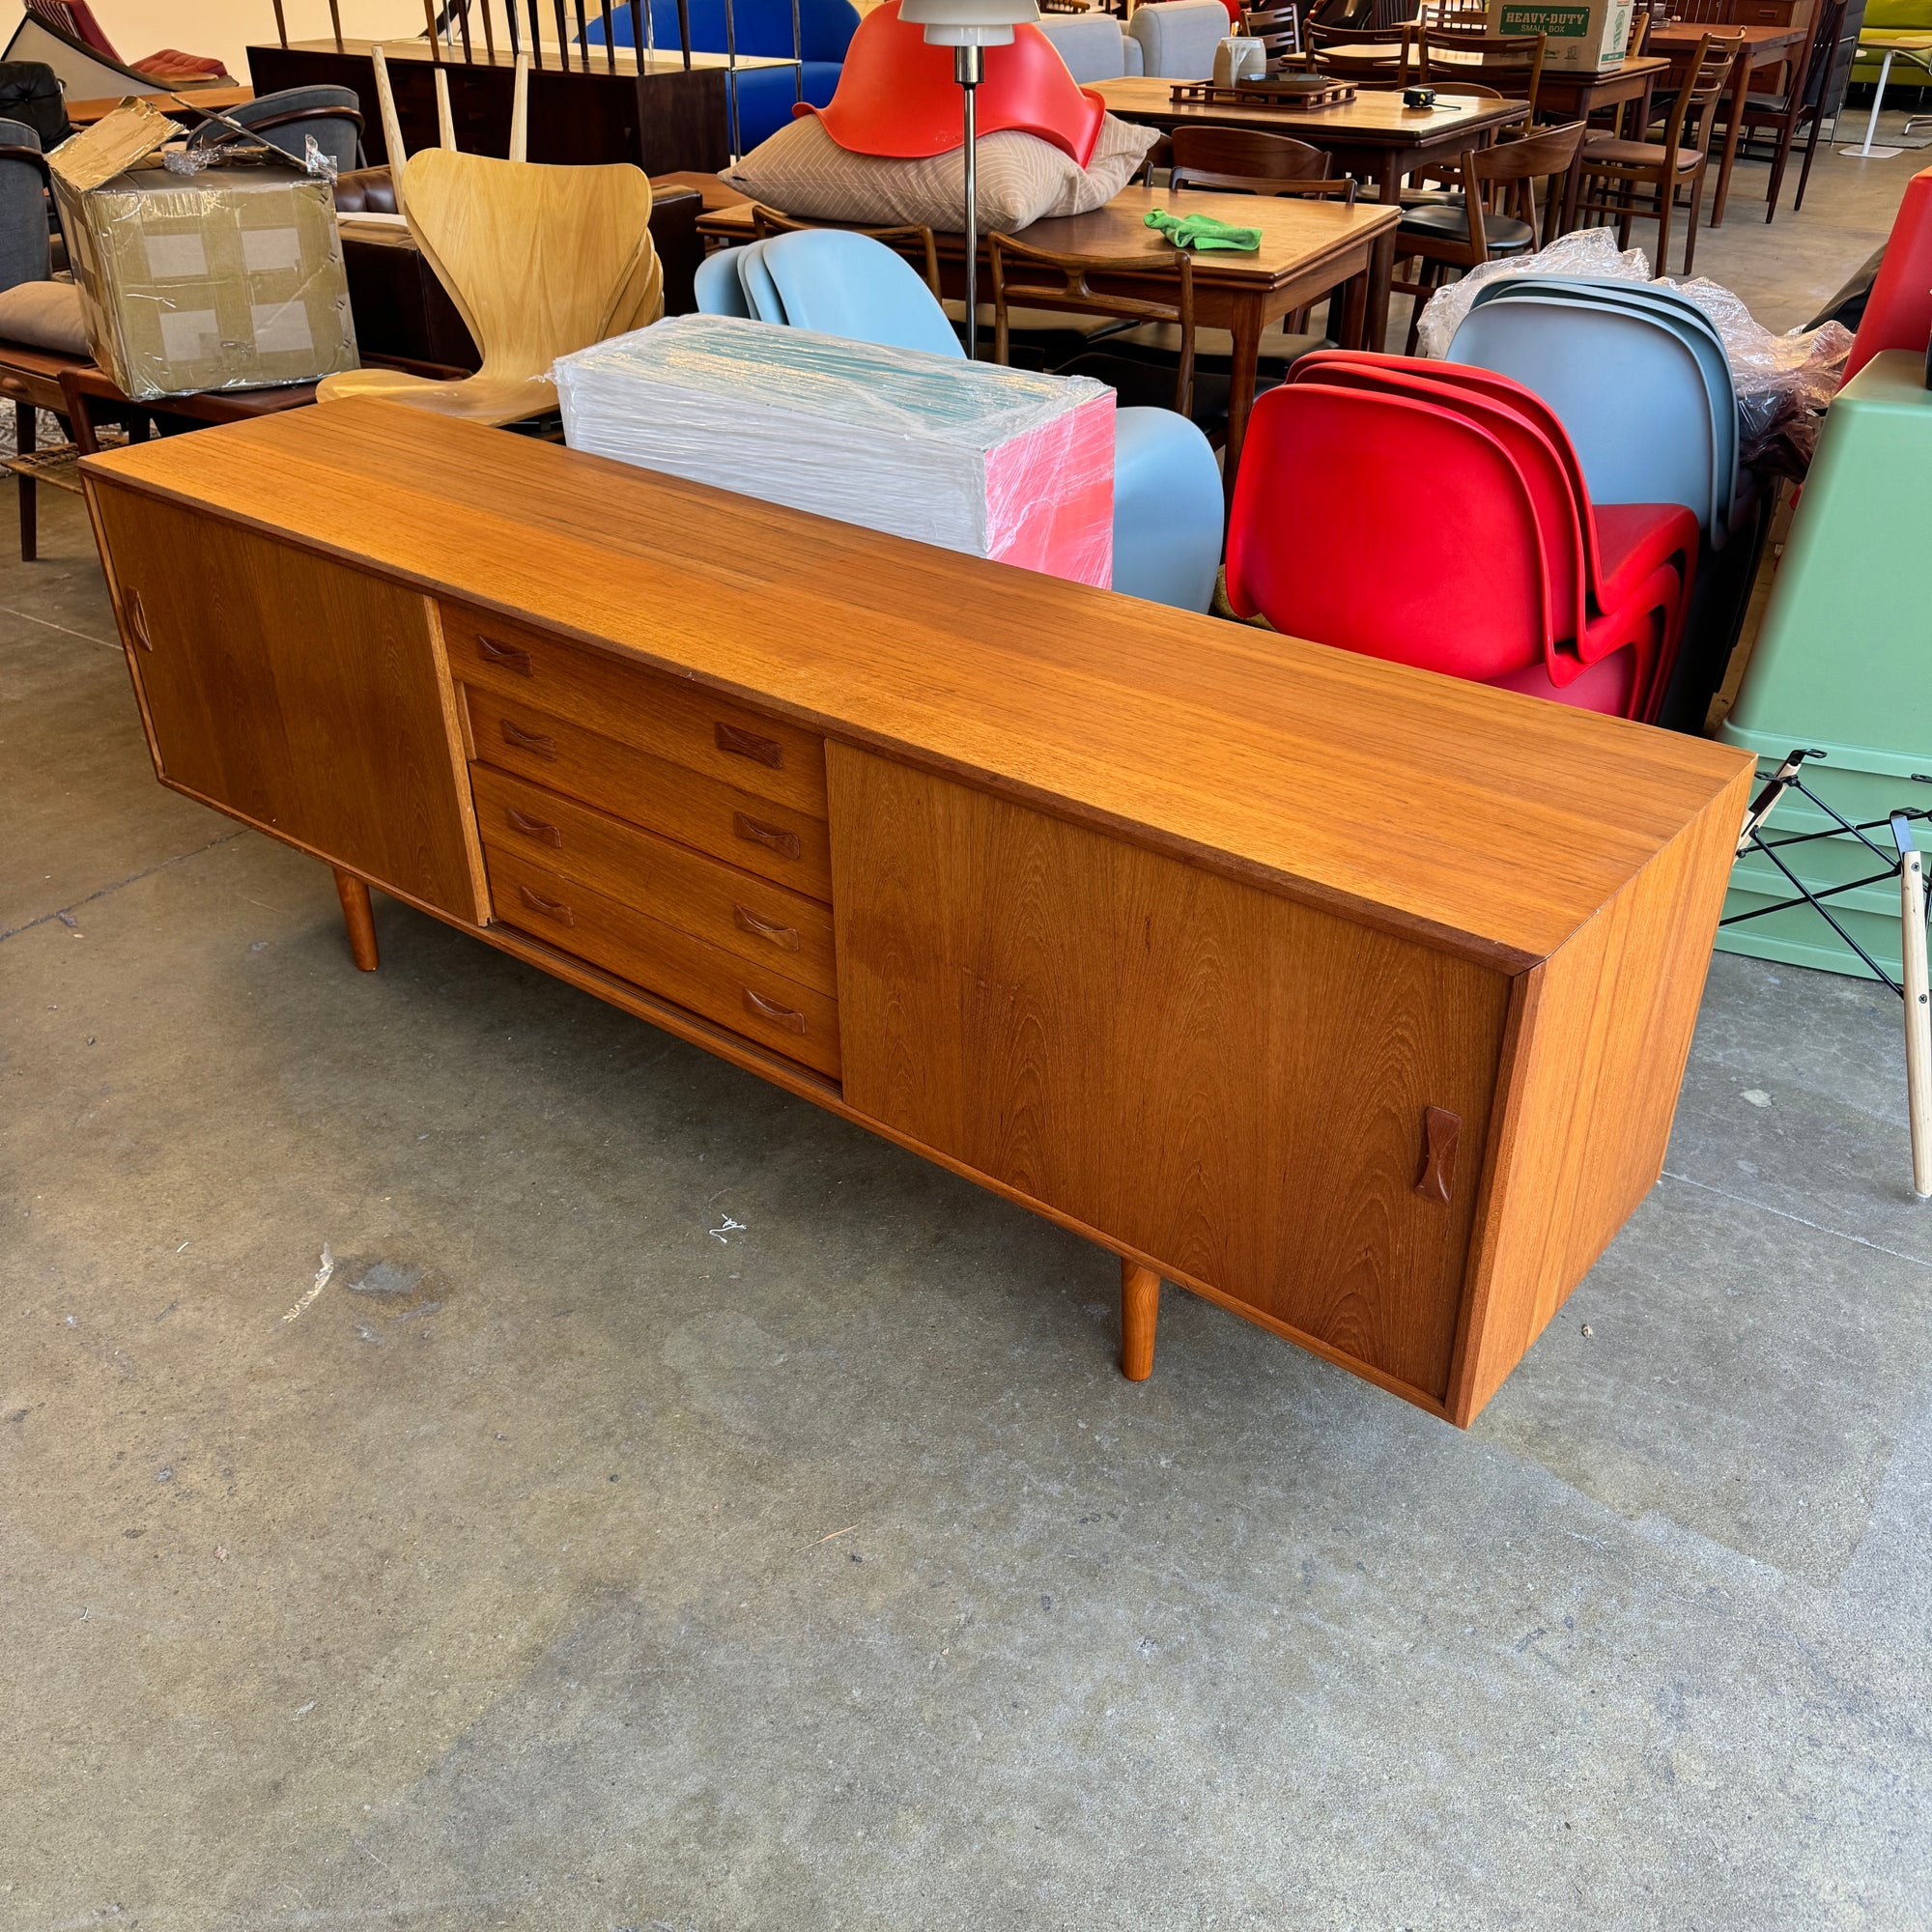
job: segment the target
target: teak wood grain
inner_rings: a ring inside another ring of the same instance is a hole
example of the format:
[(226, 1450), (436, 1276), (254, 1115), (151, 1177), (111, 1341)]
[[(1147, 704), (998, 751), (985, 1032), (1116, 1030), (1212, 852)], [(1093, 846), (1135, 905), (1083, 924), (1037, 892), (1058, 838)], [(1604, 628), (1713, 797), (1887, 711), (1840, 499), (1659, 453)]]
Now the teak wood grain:
[(293, 545), (517, 619), (683, 678), (804, 728), (890, 753), (1304, 901), (1514, 971), (1532, 966), (1561, 946), (1749, 766), (1742, 753), (1048, 579), (530, 440), (369, 403), (347, 403), (117, 451), (83, 466), (98, 495), (140, 492), (277, 534)]
[(451, 775), (451, 745), (433, 655), (431, 612), (420, 594), (167, 506), (109, 492), (95, 500), (101, 532), (116, 560), (118, 609), (130, 666), (163, 781), (299, 842), (355, 874), (390, 884), (412, 897), (475, 923), (483, 917)]
[(849, 1103), (1088, 1223), (1426, 1395), (1444, 1398), (1478, 1176), (1461, 1176), (1448, 1205), (1417, 1192), (1427, 1109), (1449, 1109), (1480, 1139), (1496, 1075), (1509, 988), (1504, 976), (837, 744), (829, 750)]
[[(348, 879), (374, 883), (1111, 1248), (1122, 1258), (1122, 1371), (1147, 1371), (1163, 1275), (1461, 1424), (1474, 1416), (1658, 1174), (1751, 767), (1747, 755), (1175, 612), (410, 412), (353, 403), (233, 434), (226, 462), (141, 447), (82, 468), (162, 780), (327, 859)], [(291, 818), (270, 776), (295, 698), (312, 688), (345, 748), (332, 766), (351, 797), (306, 796)], [(812, 810), (726, 782), (749, 769), (810, 777)], [(376, 498), (351, 548), (314, 500)], [(149, 677), (150, 606), (165, 613), (171, 668)], [(278, 477), (273, 500), (233, 480), (249, 461)], [(419, 858), (419, 823), (443, 829), (437, 875)]]
[(824, 820), (725, 784), (492, 693), (465, 686), (469, 735), (478, 759), (652, 831), (662, 832), (717, 858), (820, 900), (830, 898), (829, 844)]
[(486, 844), (493, 906), (498, 918), (631, 982), (645, 987), (833, 1078), (840, 1071), (837, 1001), (781, 975), (556, 874), (516, 852)]
[(512, 853), (520, 850), (548, 869), (828, 995), (837, 993), (833, 919), (827, 905), (742, 869), (719, 863), (669, 839), (479, 764), (471, 774), (476, 808), (486, 842)]
[(724, 782), (822, 818), (827, 814), (823, 741), (818, 737), (723, 699), (715, 693), (670, 677), (641, 678), (636, 666), (563, 643), (553, 634), (447, 603), (440, 614), (452, 669), (462, 680), (510, 700), (528, 704)]

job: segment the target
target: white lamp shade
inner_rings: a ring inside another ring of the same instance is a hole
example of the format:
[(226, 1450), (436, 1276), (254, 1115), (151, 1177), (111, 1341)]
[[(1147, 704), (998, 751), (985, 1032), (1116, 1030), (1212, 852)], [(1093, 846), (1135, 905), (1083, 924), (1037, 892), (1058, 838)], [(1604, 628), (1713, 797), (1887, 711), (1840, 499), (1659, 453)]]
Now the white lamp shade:
[(989, 45), (1010, 43), (1014, 25), (1035, 22), (1040, 17), (1035, 0), (901, 0), (900, 18), (923, 28), (923, 38), (928, 43), (961, 45)]

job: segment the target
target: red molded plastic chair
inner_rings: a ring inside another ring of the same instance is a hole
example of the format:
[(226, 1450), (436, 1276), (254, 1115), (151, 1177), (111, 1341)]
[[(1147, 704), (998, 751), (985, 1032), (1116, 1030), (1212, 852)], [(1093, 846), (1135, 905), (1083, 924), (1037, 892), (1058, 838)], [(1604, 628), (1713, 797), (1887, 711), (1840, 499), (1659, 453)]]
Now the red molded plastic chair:
[[(1264, 395), (1254, 408), (1235, 496), (1227, 554), (1227, 593), (1237, 614), (1263, 615), (1278, 630), (1336, 646), (1621, 716), (1640, 716), (1648, 696), (1638, 652), (1620, 648), (1589, 667), (1554, 640), (1563, 626), (1550, 598), (1551, 569), (1537, 499), (1508, 446), (1489, 429), (1437, 404), (1374, 390), (1296, 382)], [(1417, 474), (1433, 481), (1430, 514), (1418, 519), (1414, 499)], [(1562, 539), (1574, 546), (1568, 567), (1574, 584), (1581, 545), (1573, 519)], [(1651, 650), (1663, 639), (1660, 618)]]
[(1932, 332), (1932, 168), (1912, 176), (1897, 213), (1880, 270), (1870, 292), (1842, 378), (1848, 383), (1876, 353), (1903, 349), (1925, 355)]
[(1687, 601), (1697, 560), (1698, 543), (1695, 516), (1675, 504), (1596, 504), (1591, 500), (1579, 460), (1561, 421), (1539, 394), (1510, 378), (1476, 366), (1377, 355), (1360, 351), (1320, 350), (1301, 357), (1296, 368), (1306, 365), (1312, 380), (1322, 366), (1345, 362), (1366, 368), (1388, 367), (1409, 369), (1470, 392), (1492, 396), (1530, 419), (1549, 440), (1570, 478), (1582, 528), (1589, 594), (1599, 611), (1620, 608), (1660, 564), (1672, 563), (1683, 580)]
[[(822, 109), (801, 102), (793, 114), (816, 114), (835, 143), (850, 152), (883, 157), (923, 158), (962, 147), (962, 106), (950, 47), (925, 43), (921, 27), (900, 19), (899, 0), (888, 0), (866, 16), (850, 41), (832, 100)], [(1055, 46), (1037, 26), (1020, 25), (1010, 44), (986, 47), (983, 81), (978, 89), (975, 125), (980, 137), (1009, 128), (1029, 132), (1064, 150), (1082, 169), (1086, 168), (1106, 114), (1099, 95), (1078, 87)]]
[(1533, 393), (1502, 377), (1477, 370), (1478, 383), (1460, 383), (1461, 366), (1383, 355), (1319, 353), (1301, 362), (1290, 380), (1376, 389), (1456, 411), (1489, 431), (1509, 450), (1535, 502), (1545, 548), (1554, 645), (1565, 648), (1551, 663), (1552, 676), (1566, 684), (1565, 665), (1591, 666), (1621, 650), (1636, 656), (1634, 691), (1643, 700), (1630, 715), (1650, 718), (1669, 678), (1685, 611), (1686, 579), (1695, 568), (1697, 530), (1694, 515), (1678, 505), (1614, 506), (1634, 514), (1611, 519), (1618, 549), (1613, 573), (1602, 572), (1597, 519), (1577, 457), (1560, 424)]

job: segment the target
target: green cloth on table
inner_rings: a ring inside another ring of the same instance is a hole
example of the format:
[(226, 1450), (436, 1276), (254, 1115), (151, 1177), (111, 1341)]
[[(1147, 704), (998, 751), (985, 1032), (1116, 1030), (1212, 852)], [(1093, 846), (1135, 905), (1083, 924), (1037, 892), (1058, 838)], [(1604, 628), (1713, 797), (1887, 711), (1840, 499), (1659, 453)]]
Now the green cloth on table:
[(1165, 211), (1153, 210), (1144, 214), (1145, 225), (1159, 231), (1179, 248), (1191, 246), (1198, 252), (1221, 250), (1258, 253), (1262, 239), (1260, 229), (1233, 225), (1208, 214), (1190, 214), (1183, 217)]

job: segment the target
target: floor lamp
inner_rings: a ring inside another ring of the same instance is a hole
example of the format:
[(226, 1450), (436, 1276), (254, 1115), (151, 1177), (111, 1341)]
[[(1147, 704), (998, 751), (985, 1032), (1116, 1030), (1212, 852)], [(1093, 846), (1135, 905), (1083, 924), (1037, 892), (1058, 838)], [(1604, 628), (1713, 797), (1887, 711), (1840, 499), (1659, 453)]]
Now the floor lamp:
[(1038, 20), (1036, 0), (901, 0), (900, 18), (923, 28), (925, 43), (953, 47), (955, 78), (964, 98), (964, 127), (966, 354), (970, 359), (977, 356), (977, 262), (976, 91), (984, 75), (984, 47), (1012, 43), (1014, 26)]

